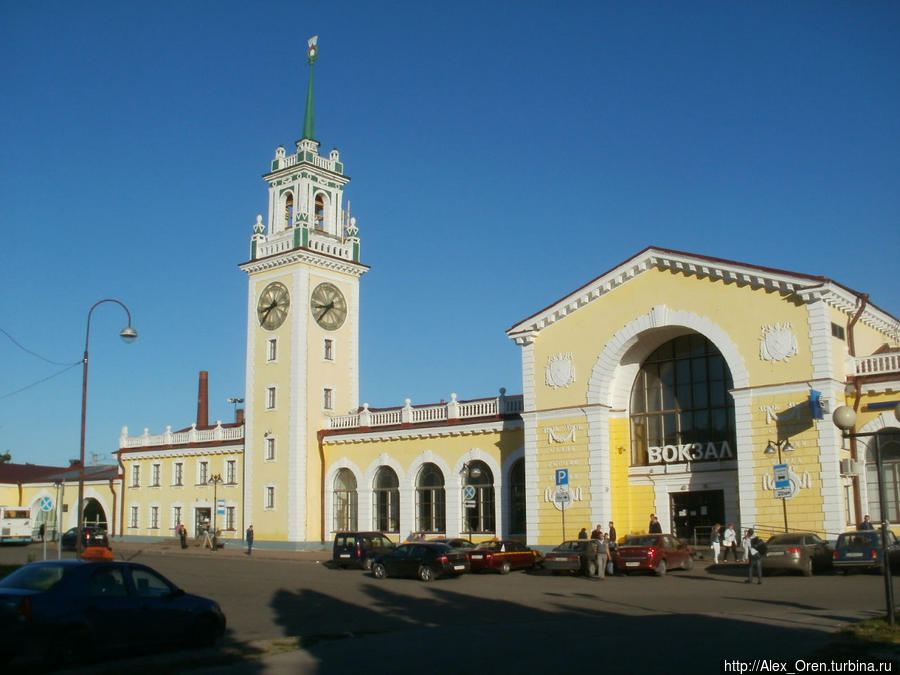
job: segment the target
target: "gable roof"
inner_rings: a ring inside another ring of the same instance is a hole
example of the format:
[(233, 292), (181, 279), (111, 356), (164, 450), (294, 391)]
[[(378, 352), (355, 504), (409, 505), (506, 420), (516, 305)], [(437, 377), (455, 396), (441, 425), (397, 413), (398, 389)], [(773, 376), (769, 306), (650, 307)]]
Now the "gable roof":
[[(820, 299), (848, 314), (855, 311), (865, 296), (824, 276), (815, 276), (706, 256), (650, 246), (554, 303), (510, 327), (506, 332), (518, 345), (529, 344), (542, 330), (648, 271), (655, 269), (679, 272), (686, 276), (704, 277), (756, 288), (765, 288), (786, 295), (797, 295), (804, 303)], [(869, 302), (860, 320), (878, 330), (895, 337), (900, 333), (900, 321)]]
[[(17, 484), (61, 482), (73, 482), (79, 479), (79, 466), (75, 464), (65, 467), (24, 464), (0, 463), (0, 484)], [(89, 465), (84, 467), (84, 477), (85, 481), (107, 480), (116, 478), (119, 473), (118, 465)]]

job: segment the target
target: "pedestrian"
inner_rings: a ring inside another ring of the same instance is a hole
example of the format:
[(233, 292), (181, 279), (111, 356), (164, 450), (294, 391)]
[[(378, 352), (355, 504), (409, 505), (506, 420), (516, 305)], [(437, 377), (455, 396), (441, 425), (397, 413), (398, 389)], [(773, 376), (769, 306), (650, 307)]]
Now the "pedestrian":
[(44, 541), (45, 533), (45, 523), (42, 522), (39, 527), (39, 534), (40, 540), (43, 544)]
[(579, 533), (578, 535), (578, 539), (588, 539), (588, 534), (586, 528), (582, 528)]
[(596, 568), (596, 576), (605, 580), (607, 563), (609, 558), (609, 542), (608, 535), (604, 534), (598, 538)]
[(616, 529), (614, 525), (613, 521), (609, 521), (608, 526), (608, 533), (610, 549), (613, 550), (617, 547), (617, 536)]
[(755, 572), (757, 578), (758, 584), (762, 584), (762, 564), (761, 559), (765, 552), (765, 545), (759, 537), (754, 537), (754, 528), (749, 528), (746, 533), (742, 541), (745, 557), (748, 561), (748, 577), (745, 583), (752, 583), (752, 579)]
[(614, 557), (615, 559), (615, 545), (608, 533), (604, 535), (604, 541), (606, 541), (608, 546), (608, 556), (606, 566), (606, 576), (610, 577), (614, 576), (615, 570)]
[(650, 524), (648, 529), (649, 533), (662, 534), (662, 529), (661, 524), (655, 514), (651, 514)]
[(713, 552), (714, 564), (718, 566), (722, 540), (721, 529), (721, 525), (717, 523), (712, 528), (710, 539), (710, 546)]
[(721, 545), (723, 549), (722, 554), (722, 561), (727, 562), (729, 552), (731, 550), (733, 561), (737, 563), (737, 543), (736, 534), (733, 523), (729, 523), (723, 533)]
[(176, 531), (179, 537), (182, 550), (187, 548), (187, 532), (184, 524), (180, 523), (176, 526)]
[(601, 525), (597, 524), (596, 528), (591, 532), (590, 539), (601, 539), (603, 534)]
[(874, 526), (869, 515), (865, 515), (863, 521), (858, 528), (861, 530), (874, 530)]
[(247, 555), (251, 555), (254, 538), (254, 533), (253, 526), (254, 525), (250, 524), (246, 531)]

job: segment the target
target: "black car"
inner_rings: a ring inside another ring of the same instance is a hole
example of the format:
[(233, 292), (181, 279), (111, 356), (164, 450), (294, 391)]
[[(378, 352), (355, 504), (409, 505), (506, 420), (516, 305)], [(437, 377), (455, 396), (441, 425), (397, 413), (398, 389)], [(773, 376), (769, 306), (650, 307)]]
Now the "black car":
[(595, 539), (579, 539), (565, 541), (543, 556), (543, 568), (550, 570), (555, 574), (570, 573), (581, 573), (587, 576), (593, 576), (597, 574), (597, 558), (599, 541)]
[(441, 576), (455, 577), (469, 570), (469, 562), (465, 550), (455, 549), (445, 543), (420, 542), (422, 543), (406, 543), (399, 546), (389, 553), (378, 556), (374, 559), (371, 569), (374, 576), (379, 579), (389, 576), (416, 577), (427, 582)]
[[(83, 549), (92, 546), (109, 547), (109, 542), (106, 530), (95, 526), (85, 526), (82, 528), (83, 540)], [(61, 537), (61, 545), (64, 550), (75, 550), (77, 541), (77, 528), (70, 528)]]
[(394, 549), (395, 545), (383, 532), (340, 532), (336, 533), (333, 544), (333, 564), (340, 569), (349, 566), (360, 567), (367, 570), (371, 568), (372, 560), (378, 555), (389, 552)]
[(144, 565), (122, 561), (106, 562), (87, 562), (80, 560), (54, 560), (30, 563), (0, 580), (0, 658), (8, 660), (17, 655), (31, 656), (41, 655), (55, 665), (66, 664), (114, 651), (132, 652), (159, 648), (165, 645), (210, 646), (225, 632), (226, 618), (215, 601), (186, 593), (154, 570)]

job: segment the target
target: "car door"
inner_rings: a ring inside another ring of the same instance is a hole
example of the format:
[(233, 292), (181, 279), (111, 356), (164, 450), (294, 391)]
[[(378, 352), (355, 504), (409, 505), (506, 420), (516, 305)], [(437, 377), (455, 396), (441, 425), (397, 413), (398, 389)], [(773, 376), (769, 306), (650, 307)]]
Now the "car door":
[(129, 567), (131, 587), (130, 591), (136, 596), (137, 609), (134, 621), (140, 626), (146, 642), (153, 644), (170, 644), (180, 641), (192, 627), (193, 619), (183, 599), (184, 595), (170, 582), (152, 569), (142, 566), (134, 565)]
[(385, 566), (386, 571), (389, 576), (407, 576), (410, 563), (409, 559), (414, 545), (408, 544), (404, 544), (397, 547), (394, 551), (383, 558), (383, 563)]
[(94, 643), (99, 649), (104, 646), (121, 647), (141, 646), (146, 643), (145, 633), (140, 625), (135, 625), (135, 619), (139, 616), (137, 602), (129, 592), (123, 565), (94, 563), (87, 579), (83, 609), (84, 615), (92, 630)]

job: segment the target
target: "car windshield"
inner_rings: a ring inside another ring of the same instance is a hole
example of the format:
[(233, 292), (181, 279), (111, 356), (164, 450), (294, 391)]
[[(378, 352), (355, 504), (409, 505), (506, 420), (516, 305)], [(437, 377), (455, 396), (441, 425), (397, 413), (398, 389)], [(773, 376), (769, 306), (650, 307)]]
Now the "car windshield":
[(769, 545), (803, 545), (805, 536), (797, 534), (781, 534), (779, 535), (775, 535), (770, 538), (767, 543)]
[(627, 536), (624, 546), (654, 546), (658, 545), (659, 537), (654, 535), (649, 536)]
[(51, 589), (63, 578), (66, 569), (64, 565), (42, 564), (38, 565), (27, 565), (19, 569), (0, 580), (0, 588), (12, 588), (39, 591), (45, 591)]

